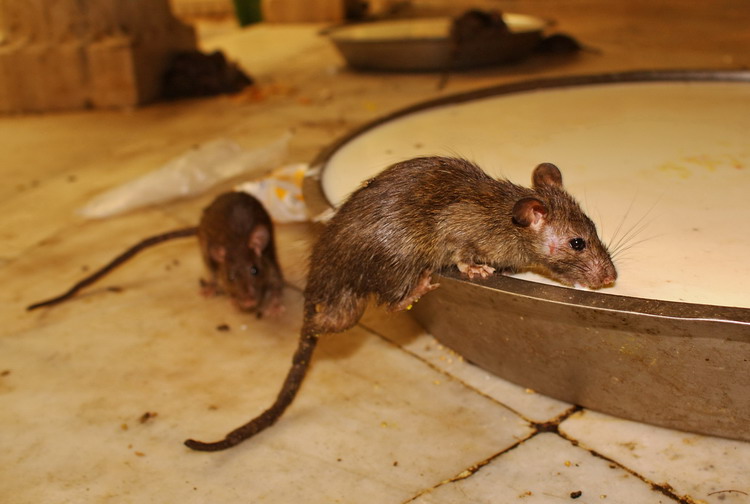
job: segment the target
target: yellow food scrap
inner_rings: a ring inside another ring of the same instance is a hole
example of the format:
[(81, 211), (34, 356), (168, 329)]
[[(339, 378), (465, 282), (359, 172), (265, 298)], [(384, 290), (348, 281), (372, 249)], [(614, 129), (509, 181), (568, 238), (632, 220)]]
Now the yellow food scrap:
[(707, 155), (698, 155), (696, 156), (690, 156), (683, 158), (686, 162), (697, 165), (707, 170), (712, 172), (716, 170), (719, 165), (723, 163), (721, 160), (711, 157)]
[(673, 162), (664, 163), (658, 167), (658, 170), (669, 173), (670, 171), (679, 177), (685, 179), (689, 178), (692, 174), (690, 169), (680, 164)]
[(296, 185), (301, 187), (306, 173), (306, 169), (303, 167), (301, 167), (294, 172), (294, 182)]
[(681, 178), (686, 179), (693, 175), (696, 169), (704, 170), (710, 172), (715, 172), (718, 170), (728, 168), (739, 170), (745, 167), (739, 158), (729, 154), (710, 155), (708, 154), (699, 154), (697, 155), (684, 156), (676, 161), (669, 161), (662, 164), (657, 169), (663, 172), (670, 172)]
[(286, 189), (277, 186), (275, 189), (275, 192), (278, 199), (282, 199), (282, 200), (287, 196), (288, 192)]

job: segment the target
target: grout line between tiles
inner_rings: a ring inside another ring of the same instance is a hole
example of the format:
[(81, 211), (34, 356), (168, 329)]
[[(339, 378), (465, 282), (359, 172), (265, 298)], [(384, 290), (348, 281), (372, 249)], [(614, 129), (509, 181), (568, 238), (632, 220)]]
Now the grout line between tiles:
[(479, 472), (482, 468), (501, 456), (517, 448), (526, 442), (541, 433), (554, 433), (559, 435), (558, 428), (559, 424), (572, 415), (582, 409), (580, 406), (573, 406), (552, 420), (540, 423), (529, 422), (533, 430), (529, 435), (497, 453), (467, 468), (451, 478), (442, 481), (429, 488), (422, 490), (401, 504), (407, 504), (413, 502), (421, 496), (431, 492), (444, 485), (453, 483), (470, 477)]
[[(699, 504), (689, 496), (679, 496), (673, 487), (667, 483), (655, 483), (635, 471), (616, 461), (594, 450), (581, 445), (579, 441), (559, 431), (559, 425), (574, 414), (584, 410), (580, 405), (573, 406), (553, 419), (546, 422), (536, 422), (531, 420), (524, 415), (493, 397), (472, 386), (416, 353), (407, 349), (393, 341), (380, 332), (366, 325), (360, 321), (357, 325), (426, 365), (432, 369), (462, 385), (466, 388), (483, 397), (506, 408), (530, 425), (533, 430), (529, 435), (504, 449), (479, 462), (472, 465), (455, 475), (419, 492), (401, 503), (406, 504), (413, 502), (420, 497), (444, 485), (467, 479), (477, 473), (485, 466), (504, 454), (510, 452), (541, 433), (554, 433), (575, 446), (588, 451), (591, 455), (613, 464), (632, 475), (651, 487), (655, 491), (680, 504)], [(302, 292), (302, 289), (287, 282), (286, 287)]]
[(438, 483), (430, 487), (420, 491), (410, 498), (401, 503), (406, 504), (413, 502), (420, 497), (429, 493), (444, 485), (453, 483), (471, 477), (485, 466), (502, 455), (511, 451), (517, 448), (525, 442), (538, 434), (538, 432), (534, 431), (524, 438), (519, 440), (515, 443), (483, 460), (470, 466), (454, 476)]
[(658, 492), (680, 504), (698, 504), (703, 501), (697, 501), (688, 495), (683, 496), (679, 496), (674, 488), (667, 483), (656, 483), (651, 481), (646, 477), (609, 457), (600, 453), (593, 449), (581, 445), (579, 441), (557, 430), (556, 433), (574, 446), (588, 451), (593, 456), (599, 458), (609, 463), (610, 466), (614, 465), (627, 472), (651, 487), (652, 490)]

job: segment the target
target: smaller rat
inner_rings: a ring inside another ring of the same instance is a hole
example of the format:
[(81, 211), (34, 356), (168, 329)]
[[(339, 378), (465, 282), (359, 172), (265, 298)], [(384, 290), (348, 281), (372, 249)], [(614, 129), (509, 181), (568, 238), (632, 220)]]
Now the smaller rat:
[(455, 266), (469, 278), (486, 278), (497, 270), (515, 271), (523, 269), (542, 271), (564, 284), (598, 289), (614, 284), (617, 274), (606, 246), (599, 239), (595, 226), (563, 186), (560, 170), (550, 162), (538, 165), (532, 174), (533, 188), (527, 188), (491, 177), (475, 164), (463, 159), (446, 157), (423, 157), (397, 163), (366, 182), (347, 199), (324, 229), (313, 248), (304, 296), (303, 320), (298, 345), (290, 369), (274, 404), (255, 419), (229, 433), (222, 440), (208, 443), (189, 439), (185, 443), (189, 448), (202, 451), (224, 450), (240, 443), (275, 423), (292, 402), (302, 383), (320, 334), (344, 331), (358, 323), (370, 298), (394, 311), (407, 309), (422, 296), (440, 285), (431, 282), (431, 275), (445, 267)]
[(283, 277), (277, 262), (271, 218), (261, 203), (250, 194), (239, 192), (230, 192), (219, 195), (203, 212), (199, 225), (167, 232), (145, 239), (118, 256), (105, 266), (76, 284), (65, 293), (57, 297), (28, 306), (27, 310), (53, 305), (69, 299), (86, 286), (90, 285), (141, 251), (153, 245), (175, 238), (197, 236), (204, 262), (211, 279), (202, 282), (204, 295), (227, 294), (237, 308), (243, 311), (255, 311), (258, 316), (278, 314), (281, 310), (281, 293), (283, 286)]

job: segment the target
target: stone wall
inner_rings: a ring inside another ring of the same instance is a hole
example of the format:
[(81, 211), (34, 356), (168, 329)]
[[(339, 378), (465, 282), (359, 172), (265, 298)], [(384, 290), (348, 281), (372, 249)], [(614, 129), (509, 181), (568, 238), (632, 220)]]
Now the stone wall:
[(0, 0), (0, 113), (32, 112), (97, 107), (114, 107), (133, 106), (150, 101), (158, 96), (162, 75), (172, 53), (195, 48), (196, 40), (194, 30), (177, 20), (170, 11), (168, 0)]

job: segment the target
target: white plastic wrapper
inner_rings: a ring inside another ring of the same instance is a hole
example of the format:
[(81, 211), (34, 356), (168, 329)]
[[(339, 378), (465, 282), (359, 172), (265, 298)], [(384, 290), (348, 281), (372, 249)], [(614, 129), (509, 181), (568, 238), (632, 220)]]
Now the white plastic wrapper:
[(222, 138), (205, 143), (170, 161), (159, 169), (96, 196), (77, 212), (83, 216), (89, 218), (104, 218), (137, 208), (202, 193), (217, 183), (250, 171), (271, 168), (280, 164), (287, 154), (289, 142), (293, 136), (289, 131), (270, 144), (248, 152), (231, 140)]
[(270, 215), (273, 221), (278, 223), (301, 222), (308, 219), (307, 212), (302, 192), (302, 183), (309, 165), (305, 164), (292, 164), (275, 169), (267, 176), (259, 180), (244, 183), (236, 186), (235, 190), (248, 193), (257, 198), (264, 206)]

